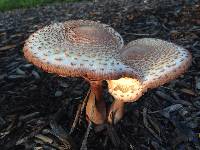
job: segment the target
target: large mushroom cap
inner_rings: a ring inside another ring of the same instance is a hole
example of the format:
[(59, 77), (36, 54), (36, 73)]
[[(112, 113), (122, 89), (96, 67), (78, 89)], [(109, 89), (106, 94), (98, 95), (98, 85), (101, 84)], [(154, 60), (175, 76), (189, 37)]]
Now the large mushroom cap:
[[(124, 63), (129, 66), (141, 73), (142, 77), (142, 82), (136, 82), (137, 80), (133, 78), (127, 78), (127, 82), (121, 82), (122, 79), (118, 80), (112, 80), (108, 81), (109, 91), (116, 99), (126, 101), (126, 102), (130, 101), (134, 101), (138, 99), (147, 89), (151, 89), (159, 86), (175, 78), (184, 73), (191, 63), (191, 56), (189, 52), (185, 49), (172, 43), (167, 42), (159, 39), (147, 38), (142, 38), (144, 39), (139, 39), (131, 42), (121, 50), (121, 58)], [(132, 95), (129, 94), (132, 93)]]
[(91, 80), (116, 79), (125, 75), (134, 76), (138, 75), (131, 69), (119, 61), (119, 51), (123, 46), (123, 40), (121, 36), (114, 29), (107, 25), (97, 22), (86, 20), (87, 21), (79, 20), (74, 20), (72, 21), (67, 21), (63, 23), (58, 23), (51, 25), (45, 27), (39, 30), (30, 36), (26, 42), (24, 48), (24, 54), (27, 59), (37, 66), (48, 72), (56, 73), (61, 76), (79, 76), (87, 78)]

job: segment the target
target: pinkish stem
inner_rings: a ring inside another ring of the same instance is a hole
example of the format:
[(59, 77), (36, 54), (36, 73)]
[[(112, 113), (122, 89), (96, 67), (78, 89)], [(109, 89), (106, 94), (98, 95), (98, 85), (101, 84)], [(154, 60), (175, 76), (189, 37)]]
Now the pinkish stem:
[(103, 99), (103, 94), (102, 81), (91, 81), (90, 84), (91, 88), (91, 92), (89, 96), (88, 102), (86, 108), (86, 114), (90, 121), (91, 120), (93, 123), (98, 124), (103, 124), (105, 122), (106, 118), (106, 105), (104, 100)]

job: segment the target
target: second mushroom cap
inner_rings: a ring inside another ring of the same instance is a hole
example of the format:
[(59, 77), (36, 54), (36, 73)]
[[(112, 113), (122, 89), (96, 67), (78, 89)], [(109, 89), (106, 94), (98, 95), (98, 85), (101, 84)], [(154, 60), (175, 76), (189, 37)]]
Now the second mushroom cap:
[(141, 76), (140, 81), (136, 79), (132, 78), (122, 78), (118, 80), (107, 80), (108, 84), (109, 91), (117, 100), (121, 100), (125, 102), (135, 101), (141, 97), (143, 93), (149, 89), (155, 88), (171, 80), (176, 78), (186, 71), (189, 66), (190, 66), (191, 62), (191, 56), (189, 52), (185, 49), (172, 43), (158, 39), (150, 38), (139, 39), (128, 43), (128, 45), (121, 49), (120, 54), (121, 52), (121, 60), (125, 65), (129, 66), (138, 72)]

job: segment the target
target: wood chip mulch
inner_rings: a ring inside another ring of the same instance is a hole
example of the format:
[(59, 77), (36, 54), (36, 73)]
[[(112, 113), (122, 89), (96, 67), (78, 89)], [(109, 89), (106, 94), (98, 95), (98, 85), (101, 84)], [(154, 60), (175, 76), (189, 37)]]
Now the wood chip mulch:
[[(106, 125), (99, 127), (93, 127), (88, 137), (86, 145), (88, 150), (108, 149), (139, 150), (145, 150), (154, 149), (158, 150), (185, 149), (191, 150), (196, 149), (200, 149), (200, 43), (200, 2), (197, 0), (153, 0), (137, 1), (125, 0), (107, 1), (60, 4), (57, 4), (35, 8), (10, 11), (0, 13), (0, 150), (21, 150), (25, 149), (29, 150), (55, 150), (80, 149), (87, 127), (87, 122), (83, 113), (81, 114), (80, 119), (72, 134), (68, 135), (76, 114), (77, 109), (83, 100), (89, 87), (88, 83), (80, 78), (64, 78), (51, 74), (46, 73), (28, 63), (23, 56), (22, 48), (25, 41), (30, 34), (42, 27), (51, 23), (63, 21), (71, 19), (86, 19), (97, 20), (110, 25), (120, 33), (127, 43), (138, 38), (147, 37), (151, 37), (158, 38), (173, 42), (186, 48), (192, 53), (193, 57), (192, 65), (188, 71), (179, 78), (170, 82), (170, 83), (148, 92), (138, 101), (134, 103), (126, 105), (126, 109), (125, 118), (113, 128)], [(106, 90), (105, 85), (105, 96), (109, 103), (111, 99)]]

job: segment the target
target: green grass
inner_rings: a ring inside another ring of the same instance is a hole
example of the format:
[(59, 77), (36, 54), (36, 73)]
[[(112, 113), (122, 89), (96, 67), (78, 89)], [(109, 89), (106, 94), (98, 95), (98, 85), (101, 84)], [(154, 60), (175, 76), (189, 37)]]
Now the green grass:
[(11, 9), (22, 8), (27, 8), (31, 7), (44, 5), (49, 3), (60, 2), (73, 2), (82, 1), (80, 0), (0, 0), (0, 11), (11, 10)]

